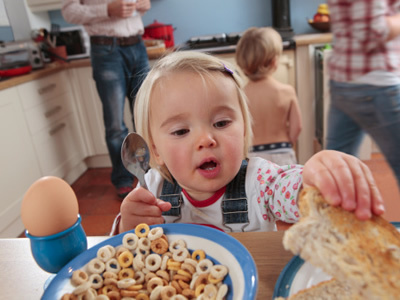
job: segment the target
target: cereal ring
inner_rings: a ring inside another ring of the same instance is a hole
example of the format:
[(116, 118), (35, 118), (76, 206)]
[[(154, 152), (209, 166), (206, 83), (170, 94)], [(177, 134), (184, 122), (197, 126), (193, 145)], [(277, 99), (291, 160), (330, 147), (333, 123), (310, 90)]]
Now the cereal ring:
[(190, 299), (195, 298), (195, 291), (191, 289), (185, 289), (182, 291), (182, 295), (183, 295), (188, 298)]
[(133, 254), (129, 251), (124, 251), (118, 256), (117, 260), (119, 264), (122, 268), (127, 268), (132, 265), (133, 259)]
[(118, 279), (118, 275), (117, 274), (112, 272), (107, 271), (103, 273), (103, 277), (104, 279), (111, 278)]
[(103, 294), (99, 295), (97, 295), (95, 299), (96, 300), (109, 300), (108, 296)]
[(143, 287), (143, 285), (141, 284), (136, 284), (134, 285), (133, 285), (127, 288), (127, 290), (132, 291), (140, 291)]
[(144, 260), (144, 256), (140, 254), (138, 254), (134, 257), (133, 262), (133, 266), (135, 270), (142, 270), (145, 266)]
[(162, 262), (160, 268), (162, 270), (166, 270), (167, 268), (167, 263), (169, 259), (170, 259), (168, 255), (163, 255), (162, 258)]
[(147, 282), (151, 279), (155, 277), (156, 277), (158, 276), (154, 273), (152, 272), (150, 272), (146, 274), (145, 277), (145, 281)]
[(119, 281), (115, 278), (105, 278), (103, 281), (104, 285), (113, 285), (117, 286), (117, 283)]
[(121, 245), (122, 246), (118, 246), (116, 249), (115, 257), (118, 258), (119, 255), (125, 251), (130, 251), (129, 249)]
[(106, 294), (110, 300), (120, 300), (121, 298), (120, 293), (119, 295), (119, 291), (111, 291)]
[(142, 293), (141, 293), (136, 296), (136, 300), (149, 300), (149, 298), (146, 294)]
[(181, 263), (176, 261), (172, 259), (168, 259), (167, 264), (167, 269), (170, 270), (176, 270), (176, 271), (180, 269)]
[(173, 259), (176, 261), (182, 262), (188, 257), (189, 253), (189, 252), (187, 248), (181, 248), (183, 249), (179, 249), (174, 252), (173, 253)]
[(222, 281), (223, 279), (223, 277), (217, 278), (213, 277), (211, 273), (208, 276), (208, 281), (213, 284), (216, 284)]
[(139, 293), (138, 291), (122, 290), (121, 289), (120, 293), (122, 297), (130, 297), (135, 298)]
[(155, 239), (161, 238), (164, 232), (163, 233), (163, 228), (161, 227), (156, 227), (152, 229), (151, 229), (148, 234), (148, 237), (150, 241), (157, 240)]
[(194, 274), (196, 272), (196, 268), (194, 266), (187, 263), (182, 263), (181, 265), (181, 269), (191, 274)]
[(95, 258), (91, 260), (88, 265), (88, 271), (91, 273), (95, 273), (99, 274), (103, 272), (105, 270), (105, 266), (104, 262), (97, 258)]
[(133, 269), (131, 268), (123, 268), (123, 270), (122, 268), (118, 274), (118, 279), (130, 278), (134, 278), (135, 273)]
[(72, 275), (72, 281), (73, 285), (79, 285), (87, 281), (89, 277), (87, 273), (81, 270), (75, 270)]
[(152, 251), (156, 253), (161, 255), (162, 254), (166, 253), (168, 250), (168, 243), (165, 239), (161, 238), (157, 239), (156, 239), (151, 242), (151, 246), (150, 246)]
[(186, 282), (182, 280), (178, 280), (178, 282), (179, 286), (183, 289), (187, 289), (189, 288), (190, 290), (190, 285)]
[(121, 289), (125, 289), (133, 285), (135, 285), (136, 281), (132, 278), (126, 278), (119, 280), (117, 283), (117, 287)]
[(208, 300), (215, 299), (218, 291), (215, 285), (211, 284), (207, 284), (204, 288), (203, 294), (203, 298), (204, 300)]
[(204, 284), (202, 284), (198, 285), (195, 289), (195, 296), (198, 297), (199, 297), (199, 295), (203, 293), (205, 286)]
[(152, 277), (154, 278), (151, 278), (147, 284), (147, 290), (151, 293), (153, 289), (157, 287), (158, 286), (163, 286), (163, 282), (161, 278), (157, 277)]
[(181, 294), (183, 290), (182, 288), (176, 280), (172, 280), (174, 281), (171, 281), (171, 286), (173, 286), (179, 295), (180, 294)]
[(200, 250), (195, 250), (192, 254), (192, 259), (196, 260), (198, 262), (204, 259), (205, 259), (206, 255), (205, 257), (205, 253), (204, 251), (199, 249)]
[(141, 223), (135, 227), (135, 233), (139, 238), (142, 237), (147, 237), (148, 233), (150, 229), (148, 225), (144, 223)]
[(196, 268), (197, 273), (200, 273), (198, 274), (209, 272), (213, 265), (213, 263), (208, 259), (202, 259), (198, 264)]
[(159, 269), (161, 265), (161, 257), (157, 254), (151, 254), (147, 256), (145, 260), (145, 265), (147, 269), (151, 271), (155, 271)]
[(159, 300), (160, 298), (161, 291), (163, 288), (163, 286), (158, 286), (154, 288), (150, 294), (150, 300)]
[(189, 273), (181, 269), (182, 270), (178, 270), (177, 272), (180, 276), (181, 275), (191, 278), (190, 279), (192, 278), (192, 274)]
[(103, 285), (103, 277), (101, 275), (97, 274), (91, 274), (88, 280), (91, 282), (91, 287), (95, 289), (98, 289), (102, 287)]
[(219, 287), (218, 292), (216, 296), (216, 300), (221, 300), (225, 299), (226, 293), (227, 295), (228, 287), (226, 284), (223, 284)]
[(106, 262), (110, 259), (112, 258), (115, 253), (115, 249), (114, 251), (108, 246), (104, 246), (100, 248), (99, 248), (97, 252), (97, 258), (98, 258), (104, 262)]
[(196, 280), (194, 286), (196, 288), (200, 285), (204, 285), (204, 287), (207, 283), (208, 285), (208, 273), (203, 273), (199, 275)]
[(193, 289), (193, 291), (195, 287), (195, 283), (197, 279), (199, 276), (199, 274), (198, 273), (194, 273), (192, 277), (192, 279), (190, 283), (190, 289)]
[(162, 290), (161, 291), (161, 299), (164, 300), (168, 300), (174, 295), (176, 295), (176, 291), (174, 287), (170, 286), (164, 286)]
[(108, 260), (105, 265), (106, 271), (110, 272), (117, 273), (121, 270), (121, 267), (118, 262), (117, 259), (113, 258), (109, 260)]
[(173, 274), (173, 279), (176, 280), (182, 280), (186, 282), (190, 282), (191, 278), (192, 277), (183, 276), (185, 275), (176, 274), (174, 276)]
[(141, 284), (144, 282), (145, 278), (145, 276), (143, 272), (139, 271), (137, 271), (136, 273), (135, 271), (134, 278), (136, 281), (136, 283)]
[(76, 295), (82, 294), (83, 293), (87, 291), (91, 286), (91, 282), (87, 281), (85, 281), (85, 282), (79, 285), (73, 290), (73, 294)]
[(170, 278), (169, 274), (166, 271), (162, 270), (157, 270), (156, 273), (156, 275), (165, 280), (169, 282)]
[(174, 253), (176, 251), (183, 248), (186, 248), (186, 244), (183, 240), (179, 239), (180, 240), (176, 240), (172, 242), (171, 241), (169, 248), (170, 252)]
[(101, 290), (103, 294), (108, 295), (109, 292), (114, 291), (118, 291), (118, 289), (116, 285), (104, 285), (102, 289)]
[(138, 242), (138, 246), (139, 250), (143, 250), (145, 251), (150, 250), (151, 246), (151, 241), (146, 237), (142, 238), (140, 238)]
[(227, 275), (228, 271), (228, 268), (226, 266), (222, 265), (213, 265), (210, 270), (210, 274), (216, 279), (223, 278)]
[(135, 250), (137, 246), (138, 242), (138, 236), (132, 233), (128, 233), (123, 236), (123, 246), (129, 250)]

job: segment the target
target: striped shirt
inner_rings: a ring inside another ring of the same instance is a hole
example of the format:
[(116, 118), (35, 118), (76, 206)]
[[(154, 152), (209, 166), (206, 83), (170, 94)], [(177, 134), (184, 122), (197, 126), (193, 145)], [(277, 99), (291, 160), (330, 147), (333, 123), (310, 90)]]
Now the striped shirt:
[(386, 22), (385, 16), (392, 15), (400, 12), (400, 0), (328, 0), (331, 22), (331, 29), (334, 37), (333, 44), (334, 50), (328, 63), (329, 69), (330, 79), (341, 82), (351, 82), (364, 75), (374, 71), (378, 71), (391, 72), (400, 78), (400, 39), (398, 38), (386, 42), (389, 33), (389, 29)]
[(108, 17), (107, 4), (115, 0), (62, 0), (62, 14), (65, 20), (69, 23), (83, 25), (87, 33), (91, 36), (97, 36), (126, 37), (136, 35), (142, 35), (144, 32), (144, 27), (141, 16), (144, 12), (139, 13), (129, 18), (124, 18)]

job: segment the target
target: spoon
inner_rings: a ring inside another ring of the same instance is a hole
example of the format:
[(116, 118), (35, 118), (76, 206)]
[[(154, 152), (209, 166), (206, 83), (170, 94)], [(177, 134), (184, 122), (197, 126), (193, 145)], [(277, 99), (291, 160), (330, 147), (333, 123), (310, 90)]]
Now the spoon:
[(125, 138), (122, 145), (121, 152), (121, 157), (123, 164), (128, 171), (136, 177), (138, 178), (141, 187), (148, 189), (144, 177), (145, 173), (149, 170), (149, 163), (150, 159), (149, 150), (147, 145), (144, 139), (139, 135), (135, 133), (129, 133)]

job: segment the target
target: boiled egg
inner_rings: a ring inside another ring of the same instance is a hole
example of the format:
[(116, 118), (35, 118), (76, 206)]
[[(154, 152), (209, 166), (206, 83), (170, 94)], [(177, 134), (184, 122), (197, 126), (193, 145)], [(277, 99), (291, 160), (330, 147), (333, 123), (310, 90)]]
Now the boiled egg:
[(70, 185), (62, 179), (54, 176), (47, 176), (41, 178), (33, 183), (26, 192), (23, 199), (21, 207), (21, 217), (24, 225), (29, 234), (36, 236), (49, 236), (63, 231), (74, 225), (78, 218), (79, 208), (76, 196)]

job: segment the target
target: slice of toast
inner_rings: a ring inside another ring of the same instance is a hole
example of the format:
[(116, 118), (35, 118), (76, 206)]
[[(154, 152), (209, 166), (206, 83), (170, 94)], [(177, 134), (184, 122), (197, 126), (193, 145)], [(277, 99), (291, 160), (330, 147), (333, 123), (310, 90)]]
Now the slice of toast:
[(354, 294), (359, 295), (364, 299), (400, 299), (400, 234), (394, 226), (380, 216), (373, 216), (370, 220), (362, 221), (356, 218), (354, 213), (346, 211), (339, 207), (333, 207), (327, 203), (316, 188), (306, 188), (301, 193), (299, 202), (300, 216), (300, 221), (285, 232), (283, 242), (285, 249), (291, 251), (313, 265), (320, 268), (328, 274), (352, 288)]

